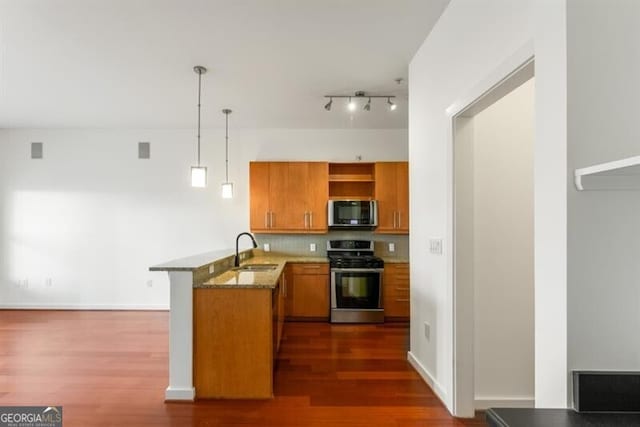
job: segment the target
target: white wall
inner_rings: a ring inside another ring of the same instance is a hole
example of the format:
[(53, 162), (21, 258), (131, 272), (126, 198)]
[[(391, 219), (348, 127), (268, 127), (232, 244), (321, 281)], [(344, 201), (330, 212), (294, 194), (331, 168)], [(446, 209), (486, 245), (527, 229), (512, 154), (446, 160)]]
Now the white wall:
[[(412, 292), (411, 355), (417, 361), (449, 408), (454, 411), (453, 385), (452, 238), (452, 155), (450, 142), (451, 122), (446, 110), (483, 84), (490, 85), (497, 69), (525, 46), (534, 45), (536, 59), (535, 154), (535, 269), (536, 339), (535, 396), (537, 406), (566, 406), (566, 166), (566, 101), (565, 0), (453, 0), (412, 61), (410, 67), (409, 148), (412, 216), (423, 220), (413, 222), (410, 240), (412, 269), (411, 274)], [(445, 238), (443, 256), (429, 254), (428, 239), (432, 237)], [(422, 325), (426, 321), (431, 324), (431, 338), (425, 338)]]
[(515, 403), (530, 404), (534, 397), (534, 316), (533, 199), (534, 79), (527, 82), (473, 117), (473, 175), (474, 265), (473, 269), (474, 309), (474, 349), (475, 353), (474, 378), (476, 407), (482, 409), (494, 406), (511, 406)]
[[(569, 369), (640, 370), (640, 262), (640, 191), (576, 191), (571, 175), (567, 181), (569, 225), (568, 260), (568, 287)], [(569, 170), (640, 154), (640, 129), (638, 125), (638, 100), (640, 96), (640, 26), (640, 2), (633, 0), (620, 0), (613, 3), (606, 0), (569, 0), (568, 5), (568, 107), (568, 160)]]
[[(223, 201), (219, 195), (220, 184), (224, 179), (224, 130), (203, 130), (202, 163), (209, 167), (209, 187), (196, 190), (189, 185), (189, 166), (195, 164), (195, 130), (7, 130), (0, 132), (0, 295), (0, 307), (115, 307), (166, 308), (168, 304), (168, 281), (165, 273), (150, 273), (148, 267), (161, 262), (206, 251), (234, 247), (237, 232), (248, 230), (248, 161), (253, 160), (310, 160), (355, 161), (356, 155), (363, 155), (363, 161), (407, 159), (407, 130), (234, 130), (230, 131), (230, 178), (235, 184), (236, 198)], [(33, 141), (44, 142), (44, 160), (29, 160), (29, 144)], [(137, 141), (151, 141), (151, 160), (137, 160)]]

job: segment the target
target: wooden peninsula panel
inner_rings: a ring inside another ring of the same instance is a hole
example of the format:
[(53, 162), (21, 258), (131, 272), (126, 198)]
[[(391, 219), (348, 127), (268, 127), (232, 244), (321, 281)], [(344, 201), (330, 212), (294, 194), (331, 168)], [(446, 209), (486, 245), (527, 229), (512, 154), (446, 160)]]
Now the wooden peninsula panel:
[(197, 398), (272, 398), (273, 357), (272, 289), (210, 289), (200, 288), (194, 290), (194, 382)]

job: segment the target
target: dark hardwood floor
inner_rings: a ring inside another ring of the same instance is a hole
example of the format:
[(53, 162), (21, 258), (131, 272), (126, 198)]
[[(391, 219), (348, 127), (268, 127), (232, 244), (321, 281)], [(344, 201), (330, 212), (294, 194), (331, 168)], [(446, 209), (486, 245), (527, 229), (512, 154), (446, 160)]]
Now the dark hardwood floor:
[(163, 403), (168, 375), (168, 312), (48, 311), (0, 311), (0, 405), (63, 405), (64, 427), (83, 426), (418, 426), (485, 426), (480, 415), (473, 421), (452, 418), (438, 399), (407, 362), (408, 331), (407, 324), (361, 325), (332, 325), (324, 323), (287, 323), (277, 363), (274, 399), (262, 401), (199, 401), (195, 403)]

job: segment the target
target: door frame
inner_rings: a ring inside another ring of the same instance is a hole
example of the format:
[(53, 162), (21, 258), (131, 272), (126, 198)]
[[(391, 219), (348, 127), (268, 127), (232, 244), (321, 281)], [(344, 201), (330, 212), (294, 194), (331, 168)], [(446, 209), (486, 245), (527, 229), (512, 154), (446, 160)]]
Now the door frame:
[(446, 109), (449, 126), (447, 152), (449, 168), (447, 187), (448, 222), (447, 226), (448, 240), (452, 242), (448, 268), (452, 307), (452, 330), (453, 334), (452, 345), (452, 414), (457, 417), (473, 417), (475, 413), (474, 368), (474, 314), (473, 293), (465, 292), (464, 288), (457, 280), (456, 246), (455, 159), (456, 120), (461, 117), (474, 115), (491, 105), (533, 76), (535, 55), (533, 41), (530, 40), (511, 55), (490, 73), (479, 83)]

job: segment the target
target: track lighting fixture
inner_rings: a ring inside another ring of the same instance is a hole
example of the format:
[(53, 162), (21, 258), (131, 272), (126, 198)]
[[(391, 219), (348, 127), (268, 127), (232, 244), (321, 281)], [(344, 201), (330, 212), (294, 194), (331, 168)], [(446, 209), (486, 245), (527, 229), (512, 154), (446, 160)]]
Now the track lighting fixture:
[(367, 94), (363, 91), (357, 91), (352, 95), (325, 95), (325, 98), (329, 98), (329, 102), (324, 106), (324, 110), (331, 111), (333, 99), (336, 98), (342, 98), (347, 99), (347, 111), (353, 112), (357, 109), (357, 105), (359, 104), (358, 100), (368, 98), (368, 100), (362, 107), (364, 111), (371, 111), (372, 98), (386, 98), (388, 106), (391, 111), (396, 110), (397, 106), (392, 100), (396, 96), (392, 95), (379, 95)]

